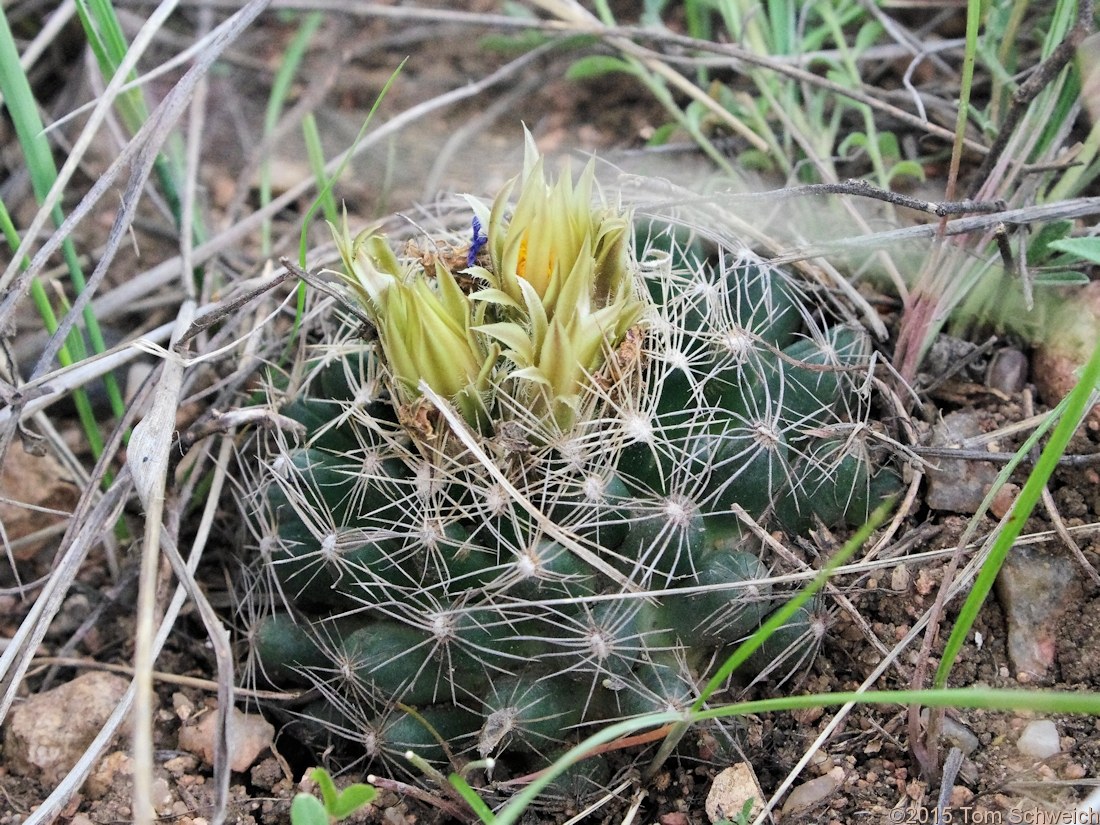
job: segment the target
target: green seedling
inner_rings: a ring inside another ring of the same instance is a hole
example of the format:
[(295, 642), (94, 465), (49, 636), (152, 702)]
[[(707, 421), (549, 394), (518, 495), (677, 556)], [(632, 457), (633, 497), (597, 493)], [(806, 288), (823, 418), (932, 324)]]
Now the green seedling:
[(324, 768), (313, 768), (309, 774), (311, 779), (316, 782), (322, 795), (321, 800), (310, 794), (298, 793), (293, 800), (291, 807), (291, 825), (331, 825), (349, 817), (371, 803), (377, 797), (377, 789), (370, 785), (359, 783), (351, 785), (339, 792), (329, 774)]

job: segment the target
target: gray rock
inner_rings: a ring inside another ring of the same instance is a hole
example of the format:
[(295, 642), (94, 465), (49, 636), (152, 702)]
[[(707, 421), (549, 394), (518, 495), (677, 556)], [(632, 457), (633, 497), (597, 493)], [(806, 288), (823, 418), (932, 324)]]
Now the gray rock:
[(55, 786), (79, 759), (113, 711), (129, 686), (129, 680), (113, 674), (92, 671), (81, 675), (67, 683), (44, 693), (32, 696), (12, 709), (4, 733), (4, 756), (8, 768), (18, 774), (35, 777), (45, 786)]
[[(976, 512), (997, 475), (997, 467), (990, 462), (936, 458), (927, 471), (928, 487), (925, 503), (932, 509), (970, 515)], [(932, 429), (931, 446), (942, 447), (959, 447), (965, 440), (982, 434), (978, 414), (971, 410), (963, 410), (950, 413)]]
[[(964, 756), (970, 756), (977, 750), (980, 745), (979, 739), (967, 726), (948, 715), (943, 715), (941, 719), (940, 740), (950, 747), (958, 748)], [(927, 726), (930, 714), (928, 709), (923, 709), (920, 716), (922, 723)]]
[(1022, 545), (1013, 547), (999, 573), (996, 583), (996, 592), (1004, 612), (1008, 630), (1007, 649), (1019, 682), (1032, 682), (1046, 679), (1054, 660), (1060, 619), (1069, 605), (1079, 596), (1081, 587), (1076, 565), (1070, 558), (1049, 554), (1039, 547)]
[(969, 756), (977, 750), (980, 744), (978, 737), (966, 726), (948, 716), (944, 716), (942, 725), (941, 738), (951, 746), (958, 748), (964, 756)]
[(994, 353), (990, 360), (985, 377), (987, 386), (1011, 396), (1021, 392), (1026, 384), (1030, 364), (1026, 355), (1020, 350), (1010, 347), (1006, 347)]

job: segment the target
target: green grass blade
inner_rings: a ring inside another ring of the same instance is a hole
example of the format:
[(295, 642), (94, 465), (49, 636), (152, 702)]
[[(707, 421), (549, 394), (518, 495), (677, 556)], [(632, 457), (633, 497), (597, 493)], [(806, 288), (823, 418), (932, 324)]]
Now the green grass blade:
[(318, 199), (326, 219), (330, 224), (335, 225), (339, 224), (340, 215), (339, 210), (325, 171), (325, 162), (323, 146), (314, 115), (308, 112), (303, 120), (303, 133), (308, 157), (312, 171), (322, 187)]
[(982, 20), (982, 0), (968, 0), (967, 8), (966, 41), (960, 84), (958, 107), (955, 128), (955, 137), (950, 160), (945, 195), (945, 199), (950, 200), (954, 199), (963, 150), (963, 145), (970, 107), (970, 96), (973, 84), (978, 46), (978, 38)]
[[(283, 111), (291, 86), (313, 37), (324, 18), (320, 12), (314, 12), (305, 16), (294, 37), (283, 54), (278, 71), (275, 76), (264, 117), (264, 132), (265, 138), (273, 134)], [(265, 158), (260, 168), (260, 190), (259, 195), (261, 208), (267, 206), (271, 199), (271, 165), (270, 158)], [(270, 255), (272, 222), (268, 219), (263, 222), (261, 229), (261, 248), (264, 255)]]
[[(332, 192), (334, 184), (339, 179), (354, 153), (355, 148), (365, 136), (367, 129), (385, 96), (405, 65), (407, 59), (402, 61), (389, 77), (377, 95), (361, 126), (351, 146), (345, 153), (343, 159), (331, 177), (326, 180), (318, 179), (322, 185), (318, 194), (303, 217), (299, 240), (299, 266), (304, 270), (307, 265), (308, 234), (314, 216), (319, 208), (333, 198)], [(288, 349), (293, 346), (297, 338), (298, 329), (305, 310), (306, 286), (304, 282), (300, 282), (297, 287), (295, 320), (289, 338)]]
[(342, 175), (354, 152), (355, 148), (365, 136), (367, 129), (380, 105), (398, 76), (405, 66), (406, 60), (402, 61), (390, 76), (376, 97), (361, 126), (351, 146), (345, 153), (343, 159), (331, 177), (324, 184), (304, 216), (299, 241), (299, 265), (305, 269), (308, 244), (308, 233), (313, 217), (327, 198), (331, 197), (334, 184)]
[[(107, 77), (114, 75), (125, 58), (129, 46), (111, 0), (77, 0), (76, 9), (88, 42), (102, 74)], [(154, 162), (154, 173), (177, 228), (182, 226), (182, 206), (178, 181), (182, 179), (179, 160), (182, 151), (178, 141), (169, 141), (171, 156), (159, 154)], [(127, 131), (132, 135), (136, 134), (147, 121), (149, 113), (144, 94), (140, 88), (132, 88), (120, 93), (115, 100), (115, 106)], [(193, 240), (196, 245), (203, 241), (205, 234), (197, 214), (193, 224)], [(130, 71), (127, 81), (136, 80), (136, 72)]]
[(447, 779), (485, 825), (494, 825), (497, 821), (495, 816), (488, 806), (462, 776), (453, 772)]
[[(86, 38), (101, 71), (108, 78), (116, 72), (128, 48), (127, 41), (109, 0), (76, 0), (76, 11), (84, 29)], [(124, 125), (132, 133), (136, 132), (148, 118), (148, 110), (140, 90), (135, 88), (119, 94), (115, 103)], [(127, 80), (136, 80), (136, 73), (131, 72)]]
[(1062, 691), (1035, 691), (977, 688), (851, 692), (789, 696), (743, 702), (695, 712), (662, 712), (629, 719), (609, 726), (592, 735), (563, 755), (495, 814), (495, 825), (512, 825), (520, 820), (527, 808), (550, 783), (566, 769), (600, 746), (643, 730), (680, 722), (690, 725), (707, 720), (820, 707), (841, 706), (850, 703), (869, 705), (906, 705), (917, 703), (930, 707), (951, 707), (993, 710), (1100, 715), (1100, 693), (1070, 693)]
[[(12, 121), (31, 179), (32, 187), (39, 202), (43, 201), (56, 180), (57, 172), (29, 82), (20, 64), (18, 51), (7, 22), (6, 14), (0, 14), (0, 92)], [(84, 392), (79, 391), (73, 394), (77, 410), (93, 451), (103, 448), (94, 414)], [(84, 290), (86, 283), (72, 239), (66, 238), (62, 244), (62, 252), (75, 290), (79, 293)], [(48, 296), (37, 278), (31, 287), (32, 298), (43, 319), (44, 324), (51, 334), (58, 328)], [(84, 357), (84, 345), (79, 330), (74, 329), (58, 356), (61, 363), (67, 365)], [(82, 315), (92, 346), (101, 353), (106, 347), (97, 320), (89, 306)], [(104, 381), (114, 413), (121, 417), (125, 408), (117, 382), (112, 375), (106, 375)], [(51, 216), (57, 227), (63, 223), (64, 217), (59, 206), (52, 209)]]

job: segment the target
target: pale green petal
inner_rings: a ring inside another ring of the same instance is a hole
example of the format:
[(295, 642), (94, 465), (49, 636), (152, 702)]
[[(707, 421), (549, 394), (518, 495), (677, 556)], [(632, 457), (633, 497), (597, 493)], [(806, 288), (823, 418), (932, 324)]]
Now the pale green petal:
[(469, 297), (471, 301), (489, 303), (511, 309), (523, 311), (523, 307), (517, 300), (501, 290), (494, 288), (486, 288), (473, 293)]
[(508, 181), (494, 200), (490, 215), (490, 219), (486, 227), (490, 257), (498, 274), (502, 271), (501, 263), (504, 259), (508, 225), (505, 222), (505, 215), (507, 211), (509, 199), (514, 188), (519, 179), (514, 177)]
[(525, 307), (527, 308), (527, 321), (533, 347), (537, 350), (541, 349), (548, 325), (548, 318), (544, 308), (533, 286), (525, 281), (521, 281), (520, 285)]
[(469, 300), (458, 284), (449, 269), (437, 261), (436, 266), (436, 281), (438, 288), (439, 301), (443, 311), (464, 329), (468, 327), (471, 310)]
[(525, 366), (533, 363), (533, 350), (531, 337), (520, 325), (513, 323), (501, 322), (492, 324), (481, 325), (473, 328), (474, 332), (479, 332), (494, 338), (506, 347), (508, 357), (519, 366)]
[(518, 379), (531, 382), (550, 387), (551, 383), (543, 371), (537, 367), (527, 367), (510, 373), (509, 377), (513, 379)]

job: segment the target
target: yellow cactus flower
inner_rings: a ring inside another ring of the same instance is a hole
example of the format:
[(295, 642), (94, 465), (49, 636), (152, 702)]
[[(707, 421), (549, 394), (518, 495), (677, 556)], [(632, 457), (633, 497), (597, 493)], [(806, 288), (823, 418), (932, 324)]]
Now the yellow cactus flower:
[(640, 320), (645, 306), (637, 291), (628, 258), (629, 215), (606, 205), (594, 205), (594, 164), (588, 163), (575, 186), (567, 169), (552, 187), (545, 180), (543, 163), (528, 134), (526, 161), (516, 205), (509, 216), (507, 205), (518, 180), (511, 181), (497, 197), (488, 216), (487, 247), (491, 264), (468, 269), (490, 285), (470, 298), (493, 306), (503, 320), (473, 328), (499, 341), (512, 365), (508, 378), (526, 387), (522, 399), (532, 409), (548, 414), (560, 428), (569, 429), (591, 380), (629, 329)]
[(559, 305), (591, 312), (612, 304), (628, 304), (634, 297), (634, 279), (627, 265), (627, 232), (631, 223), (628, 214), (606, 205), (593, 206), (595, 163), (587, 164), (575, 186), (567, 169), (552, 187), (546, 183), (542, 161), (529, 135), (520, 191), (514, 208), (508, 216), (508, 202), (518, 178), (506, 185), (494, 202), (488, 217), (487, 244), (492, 268), (475, 267), (491, 286), (521, 306), (526, 300), (519, 282), (526, 281), (534, 290), (548, 318), (553, 318)]
[[(401, 403), (408, 405), (420, 398), (419, 381), (453, 402), (468, 422), (484, 433), (502, 420), (521, 418), (534, 425), (533, 440), (543, 439), (545, 425), (563, 432), (571, 430), (597, 375), (631, 328), (640, 321), (645, 307), (628, 260), (629, 215), (618, 209), (593, 202), (596, 191), (594, 165), (588, 164), (575, 184), (567, 169), (553, 185), (547, 184), (541, 159), (529, 135), (523, 175), (506, 185), (489, 208), (473, 200), (472, 236), (462, 273), (483, 285), (471, 294), (463, 291), (451, 270), (437, 261), (428, 273), (421, 259), (399, 259), (374, 226), (352, 237), (346, 225), (334, 232), (344, 267), (343, 277), (377, 329), (383, 353)], [(518, 182), (520, 188), (513, 208), (508, 205)]]
[(332, 229), (343, 264), (342, 279), (349, 285), (376, 328), (384, 355), (402, 404), (408, 405), (420, 398), (419, 384), (422, 379), (437, 393), (453, 402), (466, 420), (478, 430), (488, 430), (490, 419), (487, 401), (500, 348), (472, 331), (474, 307), (447, 268), (437, 263), (430, 279), (418, 261), (401, 262), (374, 226), (352, 237), (345, 220), (342, 230)]

